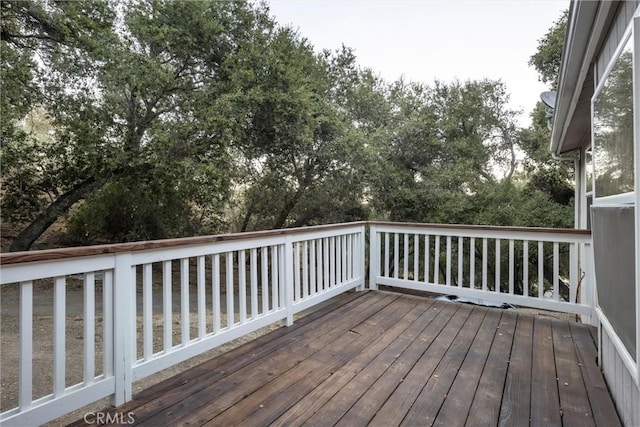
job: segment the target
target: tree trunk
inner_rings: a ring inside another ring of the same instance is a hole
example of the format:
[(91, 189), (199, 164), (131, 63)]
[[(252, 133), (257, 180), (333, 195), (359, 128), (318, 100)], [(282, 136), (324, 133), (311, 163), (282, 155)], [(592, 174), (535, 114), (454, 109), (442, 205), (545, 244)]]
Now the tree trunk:
[(63, 194), (52, 203), (41, 213), (22, 231), (16, 237), (9, 249), (11, 251), (25, 251), (30, 249), (33, 244), (56, 220), (70, 209), (73, 204), (82, 199), (90, 192), (104, 184), (105, 180), (96, 180), (95, 177), (91, 177), (75, 186), (75, 187)]

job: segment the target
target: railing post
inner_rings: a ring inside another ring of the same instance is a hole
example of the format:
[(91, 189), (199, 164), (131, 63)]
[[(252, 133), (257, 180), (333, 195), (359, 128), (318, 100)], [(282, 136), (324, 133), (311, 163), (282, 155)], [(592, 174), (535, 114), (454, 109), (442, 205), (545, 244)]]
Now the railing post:
[(113, 329), (114, 333), (113, 342), (113, 357), (115, 384), (114, 403), (117, 407), (132, 399), (132, 341), (131, 332), (135, 317), (133, 317), (135, 301), (131, 297), (131, 286), (135, 287), (135, 283), (132, 283), (132, 260), (131, 254), (122, 252), (115, 255), (113, 306)]
[(593, 249), (591, 243), (584, 243), (584, 253), (585, 263), (584, 268), (585, 274), (581, 288), (581, 293), (580, 298), (590, 307), (591, 311), (590, 316), (583, 316), (581, 321), (598, 327), (599, 322), (596, 310), (597, 298), (597, 285), (595, 275), (595, 270), (593, 264), (594, 260), (593, 255)]
[(293, 313), (294, 293), (294, 274), (293, 267), (294, 269), (293, 255), (292, 240), (290, 236), (286, 236), (284, 244), (284, 260), (283, 264), (284, 268), (284, 296), (286, 311), (286, 325), (289, 326), (293, 325), (294, 319)]
[(380, 249), (378, 246), (377, 229), (375, 225), (369, 225), (369, 247), (370, 251), (369, 262), (369, 289), (373, 290), (377, 290), (377, 286), (376, 279), (379, 273), (379, 255)]

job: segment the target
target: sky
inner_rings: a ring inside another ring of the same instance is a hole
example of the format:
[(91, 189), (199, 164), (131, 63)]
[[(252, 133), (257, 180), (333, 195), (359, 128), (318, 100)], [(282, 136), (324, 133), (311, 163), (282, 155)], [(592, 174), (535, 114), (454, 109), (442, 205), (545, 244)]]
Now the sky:
[(523, 127), (530, 124), (529, 115), (538, 100), (541, 92), (548, 90), (545, 84), (539, 82), (537, 72), (528, 63), (531, 55), (535, 53), (539, 41), (569, 5), (569, 1), (536, 0), (497, 0), (491, 1), (469, 0), (270, 0), (268, 4), (272, 15), (280, 25), (293, 27), (319, 51), (323, 49), (335, 50), (343, 45), (353, 48), (359, 64), (372, 69), (388, 82), (403, 77), (407, 80), (430, 84), (436, 79), (447, 82), (457, 79), (462, 81), (486, 78), (503, 80), (511, 97), (511, 107), (523, 111), (518, 123)]

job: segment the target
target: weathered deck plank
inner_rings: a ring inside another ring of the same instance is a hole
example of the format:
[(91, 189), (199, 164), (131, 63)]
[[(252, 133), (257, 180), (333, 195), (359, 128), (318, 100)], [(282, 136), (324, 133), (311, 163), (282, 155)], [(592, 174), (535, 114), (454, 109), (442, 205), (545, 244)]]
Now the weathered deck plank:
[(279, 329), (142, 392), (131, 402), (112, 411), (118, 413), (133, 412), (137, 425), (281, 426), (298, 425), (384, 426), (405, 425), (620, 425), (604, 380), (595, 362), (596, 352), (589, 327), (580, 324), (496, 309), (438, 301), (426, 298), (383, 292), (366, 292), (349, 296), (300, 320), (292, 327)]

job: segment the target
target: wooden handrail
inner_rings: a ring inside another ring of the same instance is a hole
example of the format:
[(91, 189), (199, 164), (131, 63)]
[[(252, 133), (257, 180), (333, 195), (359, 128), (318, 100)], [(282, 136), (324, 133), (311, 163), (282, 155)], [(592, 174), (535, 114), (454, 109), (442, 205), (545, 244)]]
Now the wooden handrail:
[(193, 245), (201, 245), (219, 242), (240, 240), (257, 239), (276, 236), (293, 235), (309, 232), (329, 230), (367, 224), (364, 222), (344, 223), (282, 229), (200, 236), (136, 242), (74, 247), (7, 253), (0, 254), (0, 265), (5, 265), (37, 261), (41, 261), (108, 254), (174, 247)]
[(579, 235), (591, 235), (591, 231), (586, 229), (555, 228), (533, 227), (521, 227), (501, 226), (479, 225), (457, 224), (445, 224), (423, 223), (397, 222), (379, 221), (367, 221), (366, 224), (370, 225), (410, 227), (429, 228), (436, 228), (458, 230), (494, 231), (521, 232), (528, 232), (566, 234)]
[(408, 227), (435, 228), (458, 230), (533, 232), (581, 235), (590, 235), (592, 231), (581, 229), (546, 228), (536, 227), (514, 227), (479, 225), (413, 223), (403, 222), (365, 221), (344, 223), (283, 229), (189, 237), (136, 242), (51, 249), (0, 254), (0, 264), (5, 265), (29, 262), (108, 254), (193, 245), (202, 245), (218, 242), (262, 238), (275, 236), (294, 235), (307, 232), (330, 230), (359, 225), (404, 226)]

